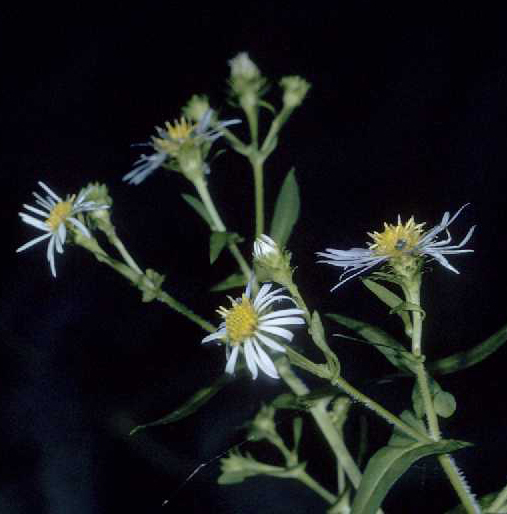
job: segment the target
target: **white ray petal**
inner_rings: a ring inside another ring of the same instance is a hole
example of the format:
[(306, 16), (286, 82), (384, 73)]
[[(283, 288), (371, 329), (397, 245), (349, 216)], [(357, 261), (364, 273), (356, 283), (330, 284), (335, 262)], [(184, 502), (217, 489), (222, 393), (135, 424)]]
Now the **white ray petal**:
[(263, 332), (267, 332), (281, 337), (288, 340), (289, 342), (293, 339), (293, 335), (290, 331), (280, 327), (272, 326), (260, 326), (258, 330), (262, 330)]
[(226, 332), (225, 328), (221, 330), (219, 330), (203, 338), (201, 342), (203, 344), (214, 340), (219, 339), (223, 341), (225, 334), (226, 336)]
[(21, 246), (17, 248), (16, 253), (17, 253), (21, 252), (30, 247), (38, 243), (39, 242), (44, 240), (52, 236), (52, 232), (49, 232), (37, 237)]
[(267, 346), (276, 351), (278, 351), (284, 353), (286, 352), (285, 348), (281, 345), (258, 331), (255, 333), (255, 337), (263, 344)]
[(53, 198), (58, 202), (62, 202), (62, 199), (55, 193), (44, 183), (41, 181), (39, 181), (38, 184)]
[(233, 374), (235, 369), (237, 359), (239, 351), (239, 346), (236, 345), (232, 350), (230, 355), (227, 361), (227, 366), (226, 364), (225, 372), (229, 374)]
[(270, 326), (294, 325), (305, 324), (304, 318), (296, 317), (285, 317), (281, 318), (277, 318), (260, 322), (259, 326), (262, 330), (263, 327)]
[(259, 321), (262, 321), (278, 317), (292, 315), (303, 315), (304, 311), (300, 309), (294, 308), (290, 308), (292, 309), (283, 309), (271, 312), (271, 313), (263, 315), (259, 317)]
[(244, 345), (244, 352), (247, 366), (250, 371), (254, 380), (257, 378), (258, 372), (251, 340), (247, 340)]
[(258, 365), (264, 373), (273, 378), (280, 378), (274, 364), (270, 358), (267, 354), (260, 346), (257, 342), (253, 341), (253, 345), (255, 350), (253, 355)]

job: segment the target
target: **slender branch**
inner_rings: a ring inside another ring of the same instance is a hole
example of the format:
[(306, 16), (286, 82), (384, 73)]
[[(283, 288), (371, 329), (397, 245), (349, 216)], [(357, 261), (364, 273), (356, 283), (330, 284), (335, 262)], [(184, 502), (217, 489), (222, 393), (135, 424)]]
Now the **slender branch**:
[(488, 509), (489, 510), (493, 512), (503, 507), (507, 501), (507, 484), (498, 495)]
[[(328, 442), (336, 458), (338, 459), (355, 488), (357, 489), (361, 480), (361, 473), (339, 434), (333, 424), (329, 414), (321, 402), (309, 409), (311, 414)], [(298, 396), (302, 396), (308, 394), (309, 390), (303, 382), (293, 373), (287, 360), (283, 359), (277, 361), (279, 373), (292, 391)]]
[[(215, 207), (212, 199), (210, 195), (204, 178), (194, 181), (194, 184), (199, 195), (208, 212), (217, 231), (222, 232), (228, 232), (218, 212)], [(251, 270), (241, 253), (239, 249), (235, 243), (228, 243), (228, 247), (232, 255), (234, 256), (247, 280), (249, 280), (251, 275)]]

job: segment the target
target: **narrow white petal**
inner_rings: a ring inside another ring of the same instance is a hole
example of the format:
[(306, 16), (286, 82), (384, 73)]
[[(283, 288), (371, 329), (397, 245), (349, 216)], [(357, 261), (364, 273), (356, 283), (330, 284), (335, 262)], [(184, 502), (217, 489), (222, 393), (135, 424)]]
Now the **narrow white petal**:
[(290, 342), (293, 338), (293, 334), (289, 331), (283, 328), (274, 326), (260, 326), (259, 329), (260, 330), (279, 336), (286, 339)]
[(50, 238), (50, 240), (47, 249), (47, 258), (49, 262), (52, 274), (56, 279), (56, 272), (54, 260), (54, 249), (56, 234), (51, 234), (54, 236)]
[(237, 344), (233, 349), (227, 361), (227, 366), (226, 364), (225, 372), (229, 374), (233, 374), (234, 372), (237, 359), (239, 351), (239, 347)]
[(218, 339), (223, 340), (226, 333), (225, 329), (221, 330), (219, 330), (203, 338), (201, 342), (202, 344)]
[(259, 313), (266, 309), (269, 306), (275, 302), (280, 301), (284, 299), (291, 301), (296, 305), (297, 305), (296, 301), (292, 298), (289, 296), (283, 295), (279, 295), (273, 297), (269, 296), (269, 299), (264, 303), (257, 308), (257, 312)]
[(58, 202), (62, 202), (62, 199), (51, 190), (46, 184), (41, 181), (39, 181), (38, 184), (52, 197)]
[(68, 218), (69, 223), (70, 222), (75, 226), (77, 227), (80, 232), (84, 235), (90, 239), (91, 235), (89, 231), (83, 223), (82, 223), (77, 219), (73, 217)]
[(266, 326), (276, 326), (300, 324), (305, 324), (304, 318), (296, 317), (285, 317), (281, 318), (277, 318), (260, 322), (259, 326), (261, 329)]
[(430, 255), (436, 260), (443, 266), (452, 271), (458, 274), (459, 274), (459, 271), (450, 264), (445, 257), (436, 251), (432, 251), (434, 252), (428, 252), (428, 255)]
[(35, 207), (31, 206), (27, 204), (23, 204), (23, 207), (28, 210), (35, 213), (40, 215), (46, 218), (49, 216), (49, 212), (45, 212)]
[(254, 351), (252, 346), (252, 342), (249, 340), (247, 340), (244, 345), (244, 352), (247, 366), (250, 371), (254, 380), (257, 378), (258, 372), (256, 362), (254, 355)]
[(39, 206), (40, 205), (49, 211), (54, 207), (55, 203), (52, 199), (46, 199), (42, 197), (42, 196), (35, 192), (32, 192), (33, 196), (36, 198), (36, 202)]
[(300, 309), (293, 308), (291, 309), (284, 309), (275, 311), (268, 314), (262, 315), (259, 319), (259, 321), (262, 321), (278, 317), (292, 315), (303, 315), (304, 311)]
[(48, 232), (50, 233), (47, 233), (37, 237), (21, 246), (16, 250), (16, 253), (19, 253), (43, 240), (44, 240), (52, 236), (52, 233)]
[[(65, 243), (66, 239), (66, 227), (64, 222), (61, 222), (59, 226), (58, 225), (58, 229), (57, 233), (59, 241), (61, 243), (60, 247), (61, 246)], [(59, 249), (59, 253), (63, 253), (60, 251)]]
[(19, 213), (20, 218), (21, 217), (22, 221), (28, 224), (33, 226), (38, 229), (47, 232), (51, 230), (47, 224), (45, 222), (35, 218), (30, 215), (23, 213)]
[(280, 352), (285, 353), (286, 351), (284, 347), (278, 343), (257, 331), (256, 330), (255, 336), (261, 343), (267, 346), (276, 351)]
[(274, 364), (270, 358), (267, 354), (260, 346), (257, 342), (253, 341), (253, 345), (255, 349), (254, 353), (254, 357), (258, 365), (264, 373), (273, 378), (280, 378)]
[(271, 287), (272, 287), (272, 283), (266, 283), (261, 287), (254, 301), (254, 307), (257, 308), (260, 303), (266, 295)]

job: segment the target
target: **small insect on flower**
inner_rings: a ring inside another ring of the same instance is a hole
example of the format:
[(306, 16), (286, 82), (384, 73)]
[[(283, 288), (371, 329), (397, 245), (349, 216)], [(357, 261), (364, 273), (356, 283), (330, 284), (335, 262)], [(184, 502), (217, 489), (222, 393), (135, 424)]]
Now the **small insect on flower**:
[(294, 335), (283, 327), (287, 325), (298, 325), (306, 323), (302, 317), (303, 311), (297, 308), (274, 310), (267, 309), (274, 304), (285, 299), (294, 301), (291, 297), (279, 294), (284, 288), (275, 289), (271, 292), (272, 283), (264, 284), (252, 299), (252, 282), (251, 280), (241, 298), (235, 300), (231, 298), (232, 306), (228, 309), (222, 307), (217, 311), (224, 319), (216, 332), (203, 338), (202, 343), (213, 341), (223, 342), (226, 346), (226, 354), (227, 362), (225, 372), (233, 375), (240, 350), (244, 353), (247, 366), (252, 375), (253, 379), (257, 378), (259, 368), (266, 374), (273, 378), (280, 378), (273, 362), (261, 345), (268, 347), (272, 350), (284, 353), (286, 349), (273, 338), (279, 337), (290, 342)]
[[(405, 224), (401, 222), (400, 215), (396, 225), (384, 223), (384, 230), (380, 232), (367, 233), (374, 241), (368, 244), (368, 248), (354, 248), (347, 250), (328, 249), (324, 252), (317, 252), (317, 255), (325, 258), (317, 262), (330, 264), (344, 269), (339, 282), (330, 290), (332, 291), (354, 277), (363, 273), (381, 263), (389, 262), (392, 266), (426, 256), (432, 258), (451, 271), (459, 273), (447, 260), (443, 255), (450, 254), (469, 253), (475, 250), (462, 248), (470, 239), (476, 226), (471, 227), (461, 242), (456, 245), (450, 245), (452, 239), (448, 229), (451, 224), (468, 204), (465, 204), (451, 217), (449, 212), (445, 212), (440, 223), (424, 233), (423, 228), (425, 223), (416, 224), (412, 216)], [(441, 240), (437, 238), (444, 230), (447, 236)]]
[(210, 128), (213, 118), (213, 109), (208, 109), (201, 118), (198, 123), (192, 123), (182, 116), (180, 120), (176, 120), (172, 123), (166, 122), (165, 129), (156, 126), (158, 137), (153, 136), (151, 142), (146, 144), (154, 149), (155, 153), (148, 155), (142, 154), (138, 160), (134, 163), (134, 168), (123, 177), (123, 181), (127, 181), (131, 184), (138, 185), (167, 161), (174, 160), (178, 158), (180, 148), (186, 143), (191, 141), (198, 145), (206, 143), (210, 145), (222, 135), (222, 129), (230, 125), (241, 123), (241, 121), (236, 119), (216, 122), (214, 128)]
[(84, 224), (74, 216), (79, 213), (107, 209), (108, 205), (100, 205), (92, 201), (85, 201), (89, 190), (82, 191), (77, 197), (73, 195), (64, 200), (57, 195), (45, 183), (38, 181), (39, 186), (47, 193), (46, 198), (33, 191), (38, 207), (34, 207), (26, 204), (22, 206), (27, 210), (44, 218), (40, 219), (21, 211), (19, 215), (24, 222), (46, 233), (35, 238), (18, 248), (15, 252), (20, 252), (48, 238), (47, 257), (52, 273), (56, 278), (56, 272), (54, 258), (54, 249), (59, 253), (63, 253), (63, 246), (66, 240), (67, 229), (69, 224), (87, 237), (90, 237), (90, 233)]

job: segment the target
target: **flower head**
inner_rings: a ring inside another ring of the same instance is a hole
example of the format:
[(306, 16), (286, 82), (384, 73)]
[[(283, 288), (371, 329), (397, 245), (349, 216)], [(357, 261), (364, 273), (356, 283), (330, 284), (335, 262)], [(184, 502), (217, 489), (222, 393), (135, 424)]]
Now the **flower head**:
[(178, 120), (174, 120), (172, 124), (166, 121), (165, 128), (156, 127), (157, 134), (147, 146), (151, 146), (156, 152), (148, 156), (144, 154), (134, 163), (134, 168), (123, 177), (124, 181), (137, 185), (142, 182), (158, 168), (167, 162), (169, 168), (179, 170), (179, 161), (186, 149), (192, 151), (196, 148), (204, 150), (205, 155), (213, 142), (222, 135), (221, 129), (232, 124), (240, 123), (240, 120), (217, 121), (212, 128), (213, 116), (213, 109), (207, 109), (198, 122), (193, 123), (183, 116)]
[(292, 340), (293, 334), (282, 326), (304, 324), (304, 320), (300, 316), (304, 312), (296, 308), (273, 310), (267, 309), (275, 303), (284, 299), (293, 300), (288, 296), (279, 294), (283, 288), (276, 289), (270, 292), (272, 284), (265, 284), (261, 287), (256, 296), (252, 299), (252, 282), (250, 282), (241, 298), (235, 300), (230, 298), (232, 305), (229, 309), (222, 307), (217, 311), (224, 319), (216, 332), (204, 338), (201, 343), (217, 340), (226, 344), (226, 350), (227, 362), (225, 371), (233, 375), (240, 349), (245, 357), (247, 366), (255, 380), (258, 374), (258, 368), (271, 377), (278, 378), (278, 373), (271, 359), (262, 346), (266, 346), (278, 352), (285, 352), (285, 348), (272, 338), (278, 336), (288, 341)]
[(44, 197), (33, 191), (35, 202), (40, 207), (34, 207), (26, 204), (22, 206), (27, 210), (42, 217), (42, 220), (24, 212), (19, 213), (22, 221), (43, 231), (44, 234), (35, 238), (18, 248), (15, 252), (20, 252), (48, 238), (47, 257), (52, 273), (56, 278), (56, 272), (54, 260), (54, 249), (59, 253), (63, 253), (63, 246), (66, 240), (67, 228), (72, 228), (77, 230), (87, 237), (90, 237), (90, 233), (84, 224), (74, 216), (81, 212), (88, 212), (96, 210), (107, 209), (108, 205), (100, 205), (93, 201), (86, 201), (88, 189), (84, 190), (76, 197), (76, 195), (68, 196), (65, 201), (57, 195), (45, 183), (38, 181), (39, 186), (48, 194)]
[[(333, 290), (345, 282), (379, 264), (387, 262), (393, 267), (398, 268), (419, 262), (425, 256), (432, 258), (451, 271), (459, 273), (447, 260), (443, 255), (473, 252), (473, 249), (462, 249), (472, 236), (475, 226), (471, 227), (461, 242), (456, 245), (450, 244), (452, 240), (448, 227), (468, 204), (465, 204), (451, 217), (449, 212), (445, 212), (440, 223), (427, 231), (423, 231), (424, 223), (416, 224), (412, 216), (406, 223), (402, 223), (399, 216), (397, 225), (384, 223), (384, 230), (380, 232), (367, 233), (374, 241), (368, 244), (368, 248), (353, 248), (349, 250), (342, 250), (328, 249), (324, 252), (316, 252), (325, 259), (317, 261), (344, 268), (344, 272), (340, 277), (340, 281), (331, 289)], [(445, 231), (446, 238), (439, 239), (440, 234)]]

